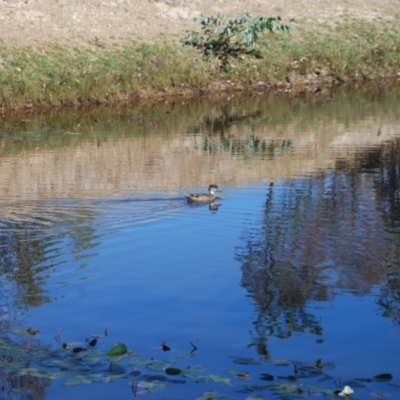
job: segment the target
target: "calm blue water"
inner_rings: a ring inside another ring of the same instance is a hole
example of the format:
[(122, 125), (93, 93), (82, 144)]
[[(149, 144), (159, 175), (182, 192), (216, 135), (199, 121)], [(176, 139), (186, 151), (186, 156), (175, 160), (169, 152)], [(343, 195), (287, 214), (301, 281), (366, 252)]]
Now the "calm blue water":
[[(307, 100), (278, 99), (287, 114), (301, 106), (309, 117), (304, 122), (296, 112), (276, 125), (270, 121), (270, 100), (259, 100), (257, 105), (236, 101), (230, 110), (213, 104), (194, 109), (188, 120), (169, 121), (170, 132), (151, 130), (143, 136), (127, 133), (135, 129), (131, 119), (119, 121), (109, 137), (103, 125), (95, 128), (92, 136), (83, 129), (80, 138), (53, 146), (44, 137), (42, 146), (15, 148), (9, 144), (14, 134), (9, 124), (4, 144), (11, 150), (2, 154), (5, 171), (1, 186), (0, 247), (1, 274), (0, 325), (3, 343), (0, 366), (9, 398), (84, 399), (133, 398), (133, 394), (150, 399), (214, 399), (309, 398), (332, 398), (348, 384), (354, 391), (353, 398), (364, 399), (387, 395), (395, 398), (400, 395), (399, 361), (400, 281), (400, 212), (399, 121), (387, 106), (400, 97), (390, 92), (377, 100), (372, 93), (335, 95), (321, 105)], [(216, 182), (222, 191), (218, 210), (187, 204), (184, 197), (189, 191), (204, 191), (207, 183)], [(239, 109), (244, 117), (211, 132), (203, 115), (215, 116), (216, 112), (236, 115)], [(117, 342), (123, 342), (133, 352), (111, 367), (105, 353)], [(96, 346), (78, 354), (71, 353), (74, 347), (88, 347), (85, 339), (99, 336)], [(192, 376), (166, 374), (168, 366), (194, 371)], [(363, 101), (364, 111), (350, 117), (348, 106)], [(32, 176), (38, 167), (37, 181), (22, 174), (27, 165)], [(48, 161), (54, 157), (62, 161), (49, 171)], [(24, 334), (29, 326), (40, 331), (35, 337)], [(70, 347), (64, 351), (55, 339), (56, 335)], [(13, 170), (17, 185), (6, 180)], [(139, 146), (152, 160), (140, 158)], [(165, 341), (171, 351), (163, 351), (159, 346)], [(180, 169), (173, 163), (190, 160)], [(374, 138), (380, 129), (385, 140)], [(44, 378), (45, 372), (54, 374), (54, 379)], [(132, 380), (139, 386), (133, 391)]]

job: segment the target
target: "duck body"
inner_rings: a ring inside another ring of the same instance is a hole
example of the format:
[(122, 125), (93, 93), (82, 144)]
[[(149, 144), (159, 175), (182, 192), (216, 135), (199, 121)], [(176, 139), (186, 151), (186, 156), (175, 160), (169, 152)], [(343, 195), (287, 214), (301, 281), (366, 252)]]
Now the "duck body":
[(188, 194), (190, 195), (185, 197), (189, 203), (209, 203), (214, 201), (217, 197), (215, 193), (216, 192), (218, 191), (218, 186), (214, 184), (211, 184), (208, 189), (208, 193), (194, 194)]

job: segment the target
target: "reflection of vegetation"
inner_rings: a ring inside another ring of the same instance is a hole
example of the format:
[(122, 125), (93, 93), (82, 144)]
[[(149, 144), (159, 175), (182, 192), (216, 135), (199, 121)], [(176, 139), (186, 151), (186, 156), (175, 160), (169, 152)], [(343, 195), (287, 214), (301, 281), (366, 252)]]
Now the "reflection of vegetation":
[(386, 256), (384, 261), (387, 269), (386, 281), (381, 287), (378, 303), (384, 310), (384, 315), (400, 323), (400, 232), (399, 228), (400, 224), (400, 138), (394, 142), (387, 143), (382, 151), (382, 156), (385, 160), (385, 164), (375, 176), (375, 187), (381, 203), (380, 209), (382, 214), (388, 231), (392, 233), (391, 240), (386, 240)]
[(35, 266), (45, 260), (46, 256), (46, 248), (53, 242), (51, 237), (36, 239), (32, 237), (32, 230), (35, 230), (32, 223), (28, 223), (22, 226), (8, 223), (0, 236), (0, 275), (15, 283), (18, 288), (19, 293), (18, 297), (23, 304), (31, 306), (37, 306), (50, 300), (44, 295), (40, 287), (41, 279), (36, 275), (43, 271), (43, 267), (35, 270)]
[(341, 169), (352, 169), (356, 171), (363, 170), (373, 170), (373, 184), (379, 203), (377, 209), (382, 217), (387, 231), (391, 233), (390, 240), (385, 240), (385, 253), (382, 259), (382, 263), (385, 269), (386, 281), (380, 285), (380, 295), (377, 302), (384, 310), (383, 315), (400, 323), (400, 238), (399, 234), (400, 216), (400, 139), (386, 142), (379, 148), (359, 153), (355, 161), (350, 165), (343, 161), (337, 163), (337, 167)]
[[(85, 208), (76, 213), (72, 216), (68, 214), (68, 210), (64, 210), (60, 207), (46, 207), (41, 210), (36, 209), (30, 211), (23, 206), (21, 211), (14, 205), (15, 212), (10, 213), (7, 220), (3, 221), (0, 236), (0, 276), (15, 285), (18, 292), (16, 299), (16, 305), (34, 307), (42, 304), (51, 300), (44, 293), (42, 287), (49, 275), (50, 271), (61, 263), (57, 258), (54, 253), (58, 243), (63, 240), (71, 240), (71, 253), (77, 253), (79, 258), (82, 252), (95, 246), (95, 230), (93, 226), (87, 224), (88, 221), (92, 221), (94, 217), (93, 212)], [(46, 232), (46, 227), (50, 223), (53, 228)], [(54, 231), (59, 232), (55, 236)]]
[(253, 135), (243, 139), (233, 139), (225, 137), (221, 132), (221, 136), (217, 139), (216, 137), (204, 137), (204, 142), (202, 147), (205, 152), (217, 154), (230, 152), (233, 155), (244, 155), (248, 154), (251, 158), (259, 156), (268, 158), (272, 158), (275, 156), (280, 156), (286, 150), (292, 150), (292, 142), (289, 140), (276, 141), (276, 140), (267, 141), (263, 139), (260, 139)]
[[(379, 303), (385, 310), (384, 314), (400, 322), (400, 244), (398, 228), (400, 221), (400, 167), (400, 140), (389, 144), (384, 144), (381, 151), (375, 149), (358, 156), (358, 162), (349, 166), (338, 163), (338, 171), (328, 172), (321, 176), (297, 181), (286, 187), (277, 187), (271, 184), (268, 192), (262, 226), (249, 232), (245, 247), (238, 251), (237, 257), (242, 264), (242, 284), (250, 293), (258, 308), (258, 317), (254, 324), (258, 337), (253, 338), (253, 344), (258, 346), (260, 354), (269, 355), (265, 345), (268, 336), (287, 338), (293, 333), (307, 331), (318, 335), (322, 334), (322, 328), (318, 320), (305, 310), (309, 301), (324, 301), (330, 299), (337, 289), (348, 290), (360, 295), (370, 292), (373, 286), (381, 284)], [(385, 229), (392, 231), (391, 239), (387, 240)]]
[[(261, 342), (265, 342), (267, 336), (275, 336), (281, 338), (289, 338), (293, 332), (303, 332), (308, 331), (318, 335), (322, 334), (322, 328), (319, 321), (311, 314), (304, 310), (307, 301), (311, 299), (322, 300), (326, 298), (326, 287), (318, 284), (320, 277), (323, 273), (323, 269), (314, 268), (309, 264), (305, 264), (305, 260), (299, 260), (291, 259), (283, 254), (278, 248), (286, 249), (294, 240), (300, 228), (301, 222), (302, 197), (297, 199), (294, 190), (287, 193), (288, 198), (274, 199), (274, 188), (271, 184), (266, 205), (264, 224), (260, 231), (249, 233), (254, 238), (247, 242), (246, 248), (240, 251), (237, 256), (241, 263), (243, 272), (242, 285), (248, 289), (259, 308), (259, 315), (254, 325)], [(280, 209), (278, 215), (274, 210), (278, 201)], [(287, 203), (287, 207), (281, 205)]]
[[(260, 111), (245, 113), (243, 111), (239, 114), (234, 110), (230, 110), (224, 105), (215, 116), (211, 114), (205, 117), (204, 120), (195, 126), (191, 126), (187, 133), (191, 136), (195, 136), (203, 132), (201, 149), (206, 153), (216, 154), (227, 153), (234, 155), (249, 155), (249, 157), (259, 157), (272, 158), (275, 156), (280, 156), (285, 151), (294, 149), (292, 140), (279, 140), (259, 138), (255, 133), (258, 123), (262, 117)], [(232, 128), (236, 128), (238, 135), (232, 135)]]
[(372, 86), (365, 86), (352, 93), (345, 89), (332, 93), (319, 96), (303, 93), (288, 100), (287, 95), (266, 97), (235, 98), (231, 99), (220, 98), (191, 102), (179, 107), (173, 104), (161, 104), (151, 107), (142, 106), (115, 109), (103, 108), (90, 109), (80, 113), (75, 110), (65, 110), (47, 115), (35, 114), (26, 118), (21, 115), (4, 116), (0, 122), (0, 154), (18, 154), (22, 151), (43, 148), (50, 149), (68, 146), (73, 147), (89, 141), (101, 147), (106, 141), (126, 137), (153, 135), (169, 135), (186, 131), (188, 135), (207, 134), (222, 132), (227, 136), (226, 127), (238, 126), (242, 132), (247, 132), (251, 135), (254, 131), (277, 130), (283, 126), (292, 125), (294, 130), (312, 126), (318, 129), (333, 121), (347, 124), (364, 120), (373, 114), (377, 120), (397, 121), (400, 96), (399, 92), (394, 86), (383, 88)]

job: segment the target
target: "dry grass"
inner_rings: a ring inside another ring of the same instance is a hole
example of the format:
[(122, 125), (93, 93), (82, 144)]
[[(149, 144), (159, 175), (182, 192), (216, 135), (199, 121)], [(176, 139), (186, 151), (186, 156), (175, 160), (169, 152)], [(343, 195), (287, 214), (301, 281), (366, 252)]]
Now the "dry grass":
[(203, 58), (201, 53), (178, 42), (157, 43), (149, 44), (128, 42), (120, 46), (102, 43), (89, 47), (75, 47), (47, 44), (40, 47), (0, 47), (0, 103), (4, 109), (23, 107), (54, 106), (129, 101), (152, 94), (161, 95), (188, 95), (209, 88), (214, 82), (227, 83), (233, 88), (244, 87), (260, 80), (274, 84), (282, 83), (288, 74), (292, 74), (297, 84), (307, 84), (315, 75), (316, 69), (331, 81), (364, 80), (397, 76), (400, 71), (400, 33), (396, 28), (400, 21), (398, 16), (392, 16), (392, 22), (378, 20), (344, 19), (332, 26), (315, 22), (311, 25), (308, 20), (297, 21), (293, 26), (293, 34), (279, 33), (265, 35), (259, 45), (263, 58), (259, 60), (251, 57), (230, 62), (232, 67), (228, 72), (222, 72), (219, 68), (218, 60)]

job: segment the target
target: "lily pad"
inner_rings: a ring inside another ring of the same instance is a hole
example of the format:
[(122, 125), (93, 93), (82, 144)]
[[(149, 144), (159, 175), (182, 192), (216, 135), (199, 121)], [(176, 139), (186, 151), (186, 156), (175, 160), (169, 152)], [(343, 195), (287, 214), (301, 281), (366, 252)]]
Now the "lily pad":
[(206, 392), (200, 397), (195, 400), (225, 400), (229, 399), (229, 395), (223, 394), (213, 391), (214, 392)]
[(244, 380), (250, 379), (250, 377), (248, 373), (244, 371), (235, 370), (229, 369), (227, 369), (226, 372), (238, 378), (239, 379), (246, 379)]
[(127, 347), (124, 343), (118, 342), (108, 350), (107, 355), (109, 357), (121, 357), (127, 353), (128, 352), (128, 348)]
[(381, 381), (388, 381), (392, 380), (393, 376), (389, 373), (383, 373), (374, 376), (374, 380)]
[(169, 367), (165, 369), (165, 373), (168, 375), (179, 375), (182, 371), (181, 369), (173, 367)]
[(181, 375), (188, 378), (195, 379), (199, 376), (198, 375), (199, 372), (204, 370), (206, 368), (203, 366), (199, 365), (195, 365), (190, 367), (189, 367), (181, 371)]
[(260, 375), (260, 379), (266, 381), (272, 381), (274, 380), (274, 376), (270, 374), (266, 373), (264, 373)]
[(167, 361), (152, 360), (146, 363), (146, 364), (148, 368), (157, 371), (164, 371), (168, 366), (169, 368), (170, 363)]
[(153, 381), (142, 381), (138, 383), (138, 387), (146, 389), (149, 392), (156, 392), (161, 390), (170, 385), (170, 383), (169, 382)]
[(212, 375), (214, 374), (210, 375), (209, 376), (210, 380), (215, 381), (213, 382), (224, 383), (230, 383), (231, 379), (227, 377), (218, 375)]
[(237, 364), (250, 365), (261, 365), (261, 362), (251, 357), (241, 357), (233, 356), (231, 357), (233, 361), (233, 362)]
[(276, 366), (290, 366), (291, 364), (291, 360), (287, 359), (274, 359), (276, 360), (272, 360), (272, 363)]

